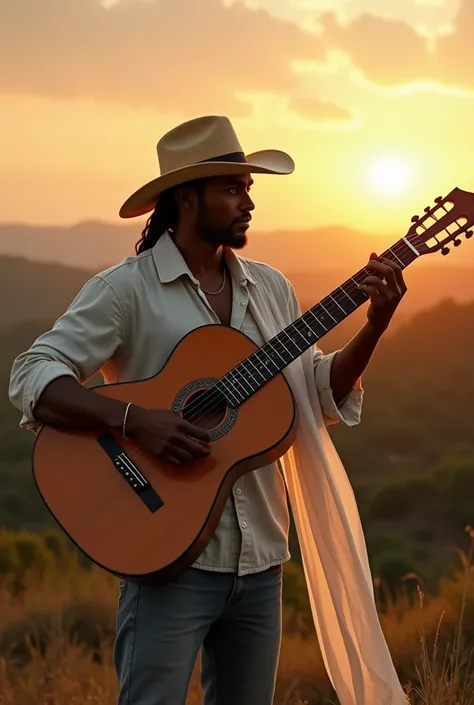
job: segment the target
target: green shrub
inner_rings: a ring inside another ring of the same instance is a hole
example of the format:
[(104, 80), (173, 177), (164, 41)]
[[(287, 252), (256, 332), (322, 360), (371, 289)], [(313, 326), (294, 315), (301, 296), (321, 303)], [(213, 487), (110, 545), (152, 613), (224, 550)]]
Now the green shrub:
[(404, 518), (423, 507), (432, 504), (438, 495), (439, 489), (431, 480), (416, 478), (402, 483), (394, 483), (383, 488), (373, 497), (371, 505), (371, 518), (380, 520)]
[(434, 541), (436, 537), (435, 533), (432, 529), (424, 528), (426, 527), (421, 527), (414, 530), (411, 534), (412, 538), (416, 541), (426, 543), (430, 543)]
[(4, 530), (0, 532), (0, 576), (10, 575), (16, 580), (21, 580), (27, 572), (33, 571), (42, 575), (47, 569), (52, 568), (55, 564), (55, 556), (47, 547), (41, 535), (26, 531), (14, 532)]
[(452, 469), (449, 480), (442, 494), (442, 514), (444, 518), (449, 524), (450, 528), (455, 529), (463, 530), (467, 524), (474, 524), (474, 465), (470, 463), (465, 465), (461, 465)]

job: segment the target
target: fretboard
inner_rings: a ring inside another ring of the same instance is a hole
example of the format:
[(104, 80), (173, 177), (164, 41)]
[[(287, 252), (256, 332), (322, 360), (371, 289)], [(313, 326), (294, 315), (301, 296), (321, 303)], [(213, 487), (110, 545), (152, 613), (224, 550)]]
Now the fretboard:
[[(223, 376), (215, 385), (225, 397), (229, 406), (236, 407), (243, 403), (268, 382), (368, 300), (368, 296), (358, 288), (363, 281), (371, 272), (364, 267), (317, 304)], [(380, 256), (395, 262), (403, 269), (418, 257), (416, 250), (403, 238)]]

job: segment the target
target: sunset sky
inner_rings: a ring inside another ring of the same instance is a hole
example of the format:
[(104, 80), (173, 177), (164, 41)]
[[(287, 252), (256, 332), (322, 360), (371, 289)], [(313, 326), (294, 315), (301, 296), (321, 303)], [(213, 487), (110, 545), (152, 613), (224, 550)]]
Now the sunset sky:
[(161, 134), (180, 122), (202, 114), (226, 114), (232, 119), (247, 153), (264, 147), (285, 149), (295, 158), (296, 172), (290, 177), (258, 176), (253, 190), (256, 201), (255, 227), (264, 229), (342, 224), (371, 232), (406, 230), (412, 215), (455, 186), (474, 191), (472, 140), (474, 113), (474, 2), (470, 0), (133, 0), (102, 3), (97, 0), (0, 0), (0, 188), (0, 221), (66, 225), (91, 218), (119, 223), (118, 208), (131, 192), (158, 174), (156, 143)]

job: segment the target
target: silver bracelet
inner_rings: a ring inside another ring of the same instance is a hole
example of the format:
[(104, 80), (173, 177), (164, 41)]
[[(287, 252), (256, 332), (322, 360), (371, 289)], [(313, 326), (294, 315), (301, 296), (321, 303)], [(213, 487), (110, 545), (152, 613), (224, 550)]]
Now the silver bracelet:
[(128, 438), (126, 434), (126, 424), (129, 411), (131, 404), (132, 403), (128, 403), (125, 411), (124, 416), (122, 430), (122, 436), (126, 439)]

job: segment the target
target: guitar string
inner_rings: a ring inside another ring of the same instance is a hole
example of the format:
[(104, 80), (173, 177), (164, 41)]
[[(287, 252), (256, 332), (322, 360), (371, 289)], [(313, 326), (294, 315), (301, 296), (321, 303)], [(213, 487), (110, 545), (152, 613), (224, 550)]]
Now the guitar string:
[[(219, 400), (217, 404), (213, 404), (211, 400), (213, 392), (207, 397), (207, 401), (200, 408), (200, 402), (195, 402), (189, 405), (188, 409), (193, 408), (195, 412), (198, 412), (197, 415), (191, 416), (188, 420), (191, 422), (197, 418), (204, 409), (207, 413), (218, 407), (221, 402), (221, 393), (217, 390), (218, 392)], [(425, 223), (420, 222), (419, 226), (423, 227), (426, 233), (422, 233), (411, 239), (412, 244), (416, 248), (421, 245), (427, 243), (426, 231), (430, 229), (423, 224)], [(455, 233), (450, 233), (447, 231), (447, 227), (443, 228), (450, 236), (451, 240), (453, 240), (460, 235), (466, 232), (470, 226), (468, 222), (463, 225), (462, 226), (456, 218), (455, 221), (459, 228), (459, 231)], [(127, 453), (130, 456), (140, 454), (146, 456), (150, 455), (150, 454), (138, 445)], [(396, 258), (403, 264), (404, 264), (402, 260), (398, 257), (394, 248), (404, 246), (403, 239), (390, 248), (385, 252), (389, 253), (394, 254)], [(365, 275), (366, 273), (369, 274), (365, 268), (363, 268), (347, 281), (352, 281), (356, 282), (355, 278), (361, 274)], [(334, 295), (340, 291), (341, 291), (346, 295), (345, 291), (341, 288), (346, 284), (344, 283), (334, 291)], [(449, 213), (444, 204), (439, 204), (439, 208), (441, 208), (447, 213)], [(434, 214), (436, 212), (436, 208), (433, 214), (428, 214), (436, 221), (438, 220)], [(244, 390), (247, 396), (248, 393), (241, 382), (237, 380)], [(324, 298), (336, 299), (331, 294)], [(301, 316), (296, 322), (301, 322)], [(310, 310), (303, 314), (303, 316), (310, 312)], [(317, 308), (318, 304), (316, 304), (313, 308)], [(438, 243), (439, 242), (436, 236), (434, 236)], [(207, 408), (210, 404), (211, 402), (211, 407)], [(366, 300), (370, 297), (366, 296)], [(356, 290), (361, 293), (359, 289)], [(408, 264), (403, 266), (408, 266), (409, 262)], [(350, 315), (350, 313), (345, 315)]]
[[(187, 412), (185, 418), (191, 423), (195, 422), (197, 418), (202, 417), (204, 411), (206, 415), (207, 415), (217, 410), (222, 403), (222, 392), (216, 388), (216, 384), (210, 388), (210, 393), (206, 394), (206, 401), (199, 400), (199, 399), (189, 405), (186, 410)], [(347, 294), (343, 288), (345, 284), (343, 284), (332, 293), (324, 298), (332, 300), (327, 306), (322, 306), (323, 310), (331, 316), (336, 323), (338, 323), (335, 318), (331, 315), (331, 309), (334, 313), (338, 308), (343, 310), (334, 296), (341, 292), (347, 297)], [(388, 259), (390, 254), (395, 257), (395, 259), (405, 267), (406, 266), (402, 259), (397, 255), (396, 248), (399, 252), (402, 247), (404, 251), (407, 246), (403, 239), (387, 250), (384, 254)], [(308, 329), (309, 325), (305, 322), (303, 317), (309, 314), (316, 318), (318, 324), (324, 326), (310, 309), (287, 328), (292, 328), (298, 332), (303, 337), (304, 337), (301, 332), (296, 326), (303, 323)], [(239, 403), (245, 401), (249, 396), (248, 389), (245, 388), (244, 384), (238, 380), (232, 380), (232, 383), (238, 382), (244, 391), (244, 397), (240, 400), (235, 393), (235, 388), (229, 390), (224, 382), (224, 389), (233, 396)], [(257, 381), (254, 376), (253, 373), (245, 368), (245, 363), (250, 362), (253, 366), (258, 374), (266, 381), (268, 381), (265, 377), (251, 361), (248, 357), (239, 364), (243, 366), (246, 373), (254, 382)], [(298, 346), (285, 330), (279, 333), (273, 340), (274, 343), (279, 343), (281, 351), (285, 350), (289, 352), (288, 350), (282, 342), (278, 340), (278, 337), (284, 334), (288, 337), (292, 344), (298, 348)], [(365, 276), (371, 274), (364, 268), (363, 268), (347, 281), (352, 288), (352, 282), (358, 284), (361, 282), (356, 282), (356, 278), (362, 276), (365, 278)], [(426, 242), (425, 234), (416, 235), (416, 237), (412, 239), (412, 243), (416, 249), (416, 247)], [(258, 349), (256, 353), (260, 352), (262, 348), (269, 345), (272, 350), (277, 353), (282, 360), (286, 363), (285, 366), (290, 365), (279, 353), (272, 341), (268, 341), (265, 345)], [(467, 222), (464, 226), (459, 226), (460, 230), (459, 233), (452, 234), (448, 233), (453, 239), (464, 231), (468, 226)], [(357, 287), (356, 292), (350, 291), (351, 294), (362, 293)], [(442, 205), (438, 206), (448, 213), (450, 212)], [(321, 302), (313, 307), (313, 309), (321, 306)], [(419, 223), (420, 226), (427, 230), (423, 223)], [(432, 214), (430, 215), (436, 220), (438, 219)], [(368, 300), (368, 296), (364, 294), (365, 299)], [(264, 367), (269, 371), (265, 364), (262, 363)], [(263, 362), (258, 360), (258, 356), (256, 356), (257, 362)], [(346, 317), (351, 314), (348, 314), (344, 311)], [(192, 411), (191, 415), (188, 414), (191, 409)], [(269, 356), (265, 353), (267, 360)], [(302, 350), (300, 354), (303, 354), (304, 350)], [(337, 306), (337, 309), (334, 305), (334, 302)], [(250, 386), (250, 382), (246, 383)], [(328, 331), (332, 329), (333, 325)], [(255, 389), (251, 391), (254, 393)], [(314, 333), (311, 328), (311, 332)], [(228, 374), (233, 371), (229, 371)], [(235, 371), (233, 374), (236, 375)]]
[[(232, 380), (230, 390), (223, 380), (227, 375), (232, 374), (236, 378), (238, 373), (231, 370), (205, 392), (206, 399), (203, 401), (199, 399), (190, 403), (188, 407), (180, 411), (186, 411), (185, 419), (191, 423), (195, 422), (200, 416), (203, 421), (203, 414), (208, 415), (218, 410), (225, 398), (223, 394), (216, 386), (220, 381), (224, 387), (225, 391), (235, 398), (236, 401), (240, 403), (244, 401), (257, 390), (253, 390), (251, 383), (240, 373), (247, 386), (237, 378)], [(292, 324), (287, 328), (297, 331), (307, 344), (307, 340), (297, 326), (303, 324), (306, 328), (310, 328), (312, 335), (314, 332), (304, 320), (304, 317), (313, 316), (316, 320), (318, 324), (325, 328), (313, 312), (313, 309), (320, 307), (338, 324), (337, 319), (332, 316), (331, 312), (336, 312), (340, 309), (344, 310), (345, 317), (349, 316), (353, 311), (347, 313), (337, 301), (336, 296), (341, 293), (344, 294), (345, 299), (349, 298), (354, 303), (350, 294), (354, 295), (363, 293), (358, 289), (358, 285), (362, 282), (356, 280), (361, 277), (364, 278), (371, 274), (366, 268), (362, 268), (352, 277), (317, 304), (303, 314)], [(284, 357), (280, 355), (279, 351), (291, 354), (279, 337), (285, 334), (289, 339), (289, 344), (299, 348), (297, 344), (284, 329), (272, 339), (259, 348), (250, 356), (239, 363), (236, 368), (241, 365), (249, 378), (258, 384), (257, 389), (260, 384), (254, 376), (253, 371), (245, 368), (245, 364), (250, 363), (265, 382), (269, 381), (258, 369), (253, 363), (250, 358), (255, 354), (256, 361), (261, 363), (270, 372), (263, 362), (258, 360), (258, 354), (265, 347), (269, 346), (287, 366), (293, 361), (287, 362)], [(405, 268), (409, 263), (406, 266), (401, 257), (398, 257), (397, 250), (401, 255), (400, 248), (404, 250), (407, 246), (403, 239), (387, 250), (382, 255), (389, 259), (398, 260)], [(427, 241), (424, 233), (412, 238), (412, 243), (415, 248), (419, 245), (423, 244)], [(237, 382), (241, 386), (244, 391), (244, 395), (233, 386)], [(453, 238), (467, 228), (467, 223), (464, 228), (460, 228), (460, 232), (455, 234), (450, 234)], [(330, 300), (326, 306), (322, 305), (322, 301)], [(448, 212), (445, 207), (442, 205), (438, 206)], [(363, 294), (366, 301), (369, 295)], [(306, 348), (299, 353), (303, 354), (307, 348)], [(427, 229), (421, 222), (419, 225)], [(264, 353), (268, 361), (268, 354)], [(248, 387), (252, 390), (250, 395)], [(355, 284), (355, 290), (351, 289)], [(331, 326), (327, 332), (335, 326)], [(238, 399), (240, 395), (243, 399)], [(275, 375), (271, 373), (272, 378)], [(312, 347), (313, 343), (308, 347)]]
[[(217, 387), (217, 382), (210, 390), (205, 400), (199, 399), (189, 405), (186, 410), (185, 419), (192, 423), (200, 416), (203, 422), (207, 415), (217, 410), (222, 404), (222, 393)], [(250, 363), (257, 374), (261, 376), (264, 382), (268, 381), (261, 369), (265, 368), (269, 373), (270, 371), (263, 361), (259, 360), (256, 354), (255, 359), (260, 365), (260, 369), (254, 365), (251, 356), (242, 362), (243, 371), (248, 375), (246, 379), (241, 372), (242, 379), (246, 381), (251, 390), (251, 393), (256, 392), (253, 388), (252, 382), (256, 382), (258, 387), (260, 384), (258, 380), (254, 375), (254, 371), (245, 367), (245, 363)], [(231, 371), (230, 390), (223, 379), (218, 381), (222, 383), (226, 392), (231, 394), (238, 403), (245, 401), (249, 394), (248, 390), (238, 378), (233, 380), (232, 376), (237, 377), (236, 373)], [(290, 351), (278, 337), (282, 335), (286, 335), (292, 345), (299, 349), (298, 345), (290, 335), (285, 330), (275, 337), (273, 346), (269, 340), (271, 349), (282, 359), (286, 366), (291, 363), (286, 361), (283, 355), (280, 355), (277, 345), (282, 353), (284, 349), (291, 355)], [(345, 315), (349, 315), (338, 302), (336, 298), (337, 293), (342, 292), (346, 297), (348, 294), (342, 286), (327, 298), (331, 300), (326, 306), (319, 304), (326, 313), (337, 323), (337, 321), (331, 313), (337, 311), (335, 304), (344, 311)], [(303, 323), (311, 332), (314, 336), (314, 332), (306, 322), (302, 316), (289, 327), (294, 330), (307, 342), (298, 326)], [(369, 272), (364, 268), (354, 275), (348, 282), (350, 294), (355, 295), (355, 293), (352, 289), (352, 282), (356, 284), (361, 283), (356, 280), (362, 275), (364, 278)], [(398, 261), (404, 265), (404, 263), (398, 255), (399, 249), (404, 243), (398, 242), (384, 254), (392, 254)], [(240, 391), (234, 386), (236, 381), (238, 382), (244, 391), (243, 399), (239, 399), (238, 394), (242, 395)], [(323, 328), (325, 327), (311, 309), (304, 316), (312, 315)], [(306, 346), (304, 350), (300, 350), (300, 355), (307, 349)], [(364, 299), (368, 299), (367, 295), (364, 295)], [(261, 347), (257, 352), (262, 351)], [(352, 296), (348, 296), (352, 301)], [(272, 378), (274, 373), (270, 373)], [(266, 358), (268, 362), (268, 356)]]
[[(347, 281), (347, 291), (343, 288), (344, 284), (325, 298), (330, 300), (327, 305), (317, 304), (312, 308), (320, 307), (338, 324), (338, 320), (331, 313), (337, 314), (341, 309), (347, 317), (352, 311), (348, 314), (336, 299), (337, 295), (343, 293), (344, 299), (340, 303), (344, 303), (349, 299), (353, 305), (355, 303), (352, 297), (362, 293), (357, 287), (361, 282), (356, 278), (364, 278), (371, 273), (363, 268)], [(209, 388), (205, 401), (199, 400), (190, 403), (186, 410), (185, 419), (192, 423), (205, 412), (208, 414), (217, 410), (222, 403), (222, 392), (216, 388), (217, 381), (214, 386)], [(298, 349), (298, 345), (284, 329), (273, 339), (257, 350), (256, 359), (267, 371), (271, 372), (262, 361), (258, 360), (258, 354), (265, 347), (269, 346), (287, 366), (289, 363), (279, 352), (291, 354), (282, 341), (277, 339), (284, 334), (289, 338), (288, 344), (294, 346)], [(309, 324), (305, 322), (304, 317), (313, 316), (321, 327), (325, 327), (318, 319), (314, 312), (310, 309), (287, 328), (295, 330), (307, 344), (307, 338), (298, 327), (304, 325), (314, 336), (314, 331), (310, 328)], [(249, 393), (248, 388), (238, 379), (232, 379), (231, 384), (239, 383), (244, 391), (243, 399), (238, 398), (243, 394), (234, 387), (229, 390), (222, 377), (219, 381), (222, 383), (226, 392), (231, 394), (238, 402), (245, 401)], [(254, 377), (255, 373), (261, 376), (264, 381), (269, 381), (248, 357), (239, 364), (243, 366), (246, 373), (254, 382), (259, 381)], [(394, 260), (406, 266), (402, 259), (398, 255), (401, 249), (405, 250), (407, 244), (400, 242), (387, 250), (385, 254), (392, 254)], [(245, 369), (245, 363), (253, 365), (254, 370)], [(268, 353), (264, 353), (267, 361), (269, 357)], [(369, 298), (366, 294), (362, 294), (365, 299)], [(233, 376), (237, 377), (237, 373), (233, 371)], [(227, 372), (228, 376), (232, 371)], [(304, 352), (306, 348), (299, 353)]]

